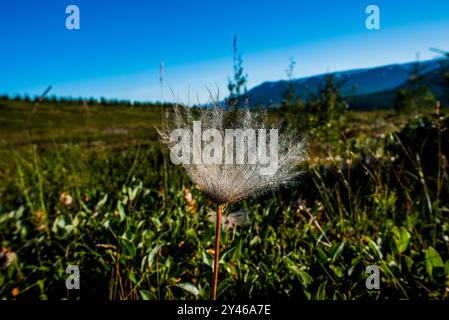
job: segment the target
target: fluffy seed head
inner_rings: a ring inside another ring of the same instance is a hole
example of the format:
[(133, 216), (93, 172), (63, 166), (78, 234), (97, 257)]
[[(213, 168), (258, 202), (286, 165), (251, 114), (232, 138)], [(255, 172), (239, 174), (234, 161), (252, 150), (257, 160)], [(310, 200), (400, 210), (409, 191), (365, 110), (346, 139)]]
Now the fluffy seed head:
[[(253, 163), (249, 161), (228, 163), (224, 162), (211, 164), (201, 163), (181, 163), (187, 174), (195, 185), (213, 202), (226, 204), (240, 201), (250, 197), (254, 197), (291, 183), (301, 174), (300, 165), (305, 159), (305, 138), (297, 134), (288, 128), (281, 129), (275, 124), (270, 124), (266, 112), (260, 112), (252, 111), (247, 108), (240, 110), (233, 110), (216, 104), (210, 107), (198, 108), (190, 108), (178, 106), (171, 108), (166, 112), (164, 125), (162, 129), (158, 130), (161, 138), (161, 142), (170, 148), (183, 142), (173, 141), (170, 134), (177, 129), (186, 129), (190, 133), (189, 139), (184, 142), (188, 148), (192, 144), (193, 134), (192, 130), (194, 121), (201, 121), (202, 130), (213, 129), (218, 130), (224, 138), (227, 129), (251, 129), (257, 132), (261, 129), (265, 129), (267, 133), (271, 129), (277, 129), (278, 136), (277, 147), (277, 170), (271, 175), (262, 174), (261, 170), (267, 166), (259, 162)], [(238, 150), (234, 150), (235, 160), (238, 156)], [(209, 141), (201, 141), (203, 148)], [(243, 157), (248, 160), (249, 150)]]

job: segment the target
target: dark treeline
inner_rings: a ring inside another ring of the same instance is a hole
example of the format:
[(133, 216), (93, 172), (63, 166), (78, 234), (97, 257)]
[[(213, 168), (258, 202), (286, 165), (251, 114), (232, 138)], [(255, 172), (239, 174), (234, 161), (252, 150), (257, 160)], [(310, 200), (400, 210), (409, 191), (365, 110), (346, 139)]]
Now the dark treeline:
[[(0, 95), (0, 105), (5, 104), (10, 102), (39, 103), (57, 104), (68, 105), (82, 105), (86, 104), (90, 107), (96, 106), (123, 107), (141, 107), (146, 108), (161, 107), (161, 102), (159, 101), (150, 102), (134, 101), (118, 99), (107, 99), (103, 97), (97, 99), (92, 97), (88, 98), (80, 97), (58, 97), (54, 95), (47, 97), (43, 97), (35, 96), (31, 97), (28, 95), (18, 95), (12, 96), (4, 95)], [(164, 102), (163, 105), (168, 107), (173, 106), (173, 103), (168, 103)]]

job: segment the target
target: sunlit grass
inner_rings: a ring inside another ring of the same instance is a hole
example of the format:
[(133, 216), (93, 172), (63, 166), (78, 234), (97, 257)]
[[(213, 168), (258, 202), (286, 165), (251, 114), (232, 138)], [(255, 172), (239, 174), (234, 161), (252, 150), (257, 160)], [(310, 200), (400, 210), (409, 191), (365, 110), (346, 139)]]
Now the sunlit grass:
[[(207, 215), (214, 207), (189, 181), (179, 167), (169, 165), (166, 172), (153, 125), (160, 120), (159, 110), (123, 109), (116, 110), (99, 107), (88, 114), (76, 106), (60, 110), (44, 106), (28, 121), (29, 113), (5, 108), (0, 111), (0, 139), (2, 144), (0, 166), (0, 247), (16, 255), (0, 273), (0, 298), (85, 299), (208, 299), (210, 295), (214, 247), (214, 224)], [(449, 213), (447, 119), (442, 120), (440, 133), (426, 118), (396, 117), (390, 110), (348, 114), (344, 118), (345, 136), (340, 139), (340, 148), (326, 147), (325, 141), (311, 141), (311, 161), (299, 185), (292, 189), (285, 189), (229, 207), (229, 211), (246, 210), (251, 223), (223, 229), (218, 294), (219, 299), (269, 297), (286, 297), (304, 299), (397, 299), (408, 298), (445, 299), (448, 294), (449, 257), (448, 248)], [(81, 291), (65, 289), (65, 268), (72, 263), (81, 268)], [(379, 265), (382, 275), (380, 291), (367, 291), (365, 267), (373, 264)], [(168, 190), (164, 190), (164, 175), (168, 176)]]

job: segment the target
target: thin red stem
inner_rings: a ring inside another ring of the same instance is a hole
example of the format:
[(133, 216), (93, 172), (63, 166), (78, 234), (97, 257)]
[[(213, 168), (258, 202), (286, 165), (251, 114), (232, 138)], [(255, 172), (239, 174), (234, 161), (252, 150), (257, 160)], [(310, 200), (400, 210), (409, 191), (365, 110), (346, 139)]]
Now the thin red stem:
[(216, 301), (216, 294), (218, 278), (218, 273), (219, 253), (219, 249), (221, 233), (221, 223), (222, 209), (222, 205), (218, 205), (217, 211), (216, 228), (215, 246), (214, 259), (214, 271), (212, 289), (211, 299)]

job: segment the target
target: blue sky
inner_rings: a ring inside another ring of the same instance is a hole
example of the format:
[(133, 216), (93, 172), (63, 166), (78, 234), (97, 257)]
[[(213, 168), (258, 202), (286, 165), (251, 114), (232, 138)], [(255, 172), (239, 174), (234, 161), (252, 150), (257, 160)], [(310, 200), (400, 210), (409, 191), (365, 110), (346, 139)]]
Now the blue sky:
[[(422, 60), (436, 57), (428, 48), (435, 47), (449, 50), (449, 0), (410, 1), (398, 0), (335, 0), (307, 1), (295, 0), (259, 1), (211, 0), (207, 1), (89, 0), (0, 0), (0, 94), (40, 94), (49, 84), (53, 85), (52, 94), (59, 96), (101, 97), (137, 100), (159, 100), (161, 96), (159, 81), (159, 63), (165, 61), (164, 100), (180, 99), (185, 102), (196, 102), (197, 94), (201, 103), (208, 99), (208, 88), (214, 90), (218, 86), (221, 96), (226, 95), (227, 77), (232, 75), (232, 39), (236, 32), (238, 39), (238, 47), (243, 56), (245, 69), (248, 74), (248, 88), (265, 81), (285, 78), (285, 71), (291, 56), (297, 61), (294, 76), (299, 77), (332, 71), (367, 67), (414, 60), (418, 52)], [(369, 30), (365, 28), (365, 7), (375, 3), (380, 9), (381, 30)], [(80, 30), (66, 30), (66, 6), (74, 4), (80, 8)]]

